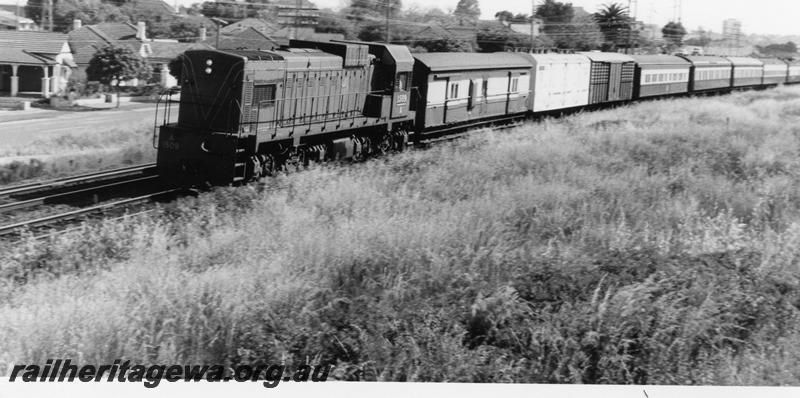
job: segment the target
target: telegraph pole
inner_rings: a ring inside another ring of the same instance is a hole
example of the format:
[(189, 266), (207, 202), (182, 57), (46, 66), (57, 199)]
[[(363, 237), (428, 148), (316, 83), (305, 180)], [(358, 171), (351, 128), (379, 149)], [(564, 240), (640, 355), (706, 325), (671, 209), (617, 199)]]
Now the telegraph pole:
[(532, 10), (530, 24), (531, 22), (530, 39), (530, 52), (533, 52), (535, 40), (535, 14), (536, 10), (535, 1), (537, 0), (531, 0)]
[(53, 0), (48, 0), (48, 13), (49, 27), (49, 31), (53, 33)]
[(297, 0), (296, 2), (296, 6), (294, 24), (294, 39), (298, 39), (299, 34), (300, 22), (300, 9), (302, 6), (302, 0)]
[[(633, 44), (634, 29), (636, 25), (636, 20), (638, 8), (638, 0), (628, 0), (628, 9), (630, 21), (629, 25), (628, 40), (628, 53), (632, 55), (634, 51)], [(636, 41), (638, 42), (638, 38)]]

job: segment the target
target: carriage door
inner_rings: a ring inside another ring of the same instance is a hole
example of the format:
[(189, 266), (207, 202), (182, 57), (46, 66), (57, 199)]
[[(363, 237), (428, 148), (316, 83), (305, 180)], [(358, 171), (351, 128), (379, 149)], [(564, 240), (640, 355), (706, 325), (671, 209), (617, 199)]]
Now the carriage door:
[(610, 77), (609, 82), (608, 101), (616, 101), (620, 100), (621, 77), (622, 73), (622, 63), (610, 63)]

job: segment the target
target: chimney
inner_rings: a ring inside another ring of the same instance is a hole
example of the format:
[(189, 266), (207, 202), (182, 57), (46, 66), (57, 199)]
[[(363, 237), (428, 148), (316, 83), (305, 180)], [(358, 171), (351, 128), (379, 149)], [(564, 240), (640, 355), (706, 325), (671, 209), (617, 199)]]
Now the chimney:
[(203, 26), (200, 28), (199, 35), (199, 41), (204, 42), (207, 38), (207, 30), (205, 26)]
[(146, 24), (144, 21), (141, 21), (137, 22), (137, 31), (136, 38), (142, 41), (146, 41)]
[(73, 22), (73, 30), (77, 30), (81, 28), (82, 26), (82, 21), (79, 19), (74, 19)]

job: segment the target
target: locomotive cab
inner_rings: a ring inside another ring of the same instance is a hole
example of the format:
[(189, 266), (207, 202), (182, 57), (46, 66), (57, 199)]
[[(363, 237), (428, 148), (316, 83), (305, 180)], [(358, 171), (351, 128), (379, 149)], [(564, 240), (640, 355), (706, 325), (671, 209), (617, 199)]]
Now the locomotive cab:
[(408, 48), (404, 46), (366, 42), (350, 41), (337, 41), (332, 42), (367, 45), (370, 53), (375, 57), (374, 71), (371, 85), (372, 93), (367, 96), (364, 111), (366, 117), (398, 119), (408, 117), (411, 103), (410, 96), (410, 87), (414, 60)]

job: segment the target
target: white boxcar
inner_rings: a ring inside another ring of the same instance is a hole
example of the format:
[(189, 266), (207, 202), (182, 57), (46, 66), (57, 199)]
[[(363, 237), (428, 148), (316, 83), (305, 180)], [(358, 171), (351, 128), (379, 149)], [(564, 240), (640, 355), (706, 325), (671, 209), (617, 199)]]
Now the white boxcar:
[(575, 54), (567, 54), (547, 53), (545, 54), (525, 54), (531, 57), (533, 65), (531, 87), (533, 94), (532, 108), (533, 112), (540, 112), (588, 105), (591, 62), (586, 56)]

